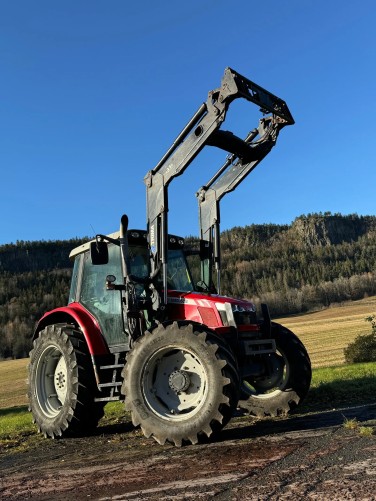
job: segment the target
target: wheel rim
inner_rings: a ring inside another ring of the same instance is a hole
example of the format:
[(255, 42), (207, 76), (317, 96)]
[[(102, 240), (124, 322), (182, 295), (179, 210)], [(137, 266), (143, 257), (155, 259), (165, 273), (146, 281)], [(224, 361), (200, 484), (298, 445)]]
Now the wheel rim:
[(290, 373), (290, 366), (287, 358), (280, 350), (268, 357), (267, 362), (269, 369), (272, 374), (271, 376), (267, 376), (255, 378), (249, 377), (242, 381), (242, 391), (249, 397), (264, 399), (273, 398), (287, 387)]
[(36, 386), (35, 384), (36, 395), (40, 408), (47, 417), (52, 418), (56, 416), (60, 411), (66, 399), (68, 380), (68, 373), (66, 361), (60, 349), (54, 346), (50, 346), (43, 351), (38, 362), (36, 372)]
[(168, 347), (155, 352), (145, 364), (142, 379), (142, 388), (146, 403), (152, 412), (163, 419), (175, 421), (182, 421), (190, 418), (197, 413), (204, 404), (208, 389), (207, 373), (197, 356), (191, 351), (175, 347)]

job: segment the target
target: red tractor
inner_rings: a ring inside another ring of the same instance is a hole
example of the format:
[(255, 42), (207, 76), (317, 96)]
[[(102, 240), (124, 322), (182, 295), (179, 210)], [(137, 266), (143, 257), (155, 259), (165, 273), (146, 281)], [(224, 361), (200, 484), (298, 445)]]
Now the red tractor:
[[(262, 304), (260, 316), (252, 302), (220, 295), (220, 225), (219, 204), (222, 197), (236, 187), (270, 151), (276, 142), (280, 129), (295, 123), (285, 102), (227, 67), (220, 88), (212, 91), (155, 168), (146, 174), (147, 200), (147, 230), (129, 230), (127, 215), (121, 218), (120, 231), (110, 235), (101, 235), (71, 252), (74, 266), (68, 305), (46, 313), (37, 324), (30, 358), (28, 381), (29, 406), (40, 432), (51, 437), (86, 433), (96, 426), (108, 401), (123, 400), (135, 426), (140, 426), (146, 437), (153, 437), (162, 445), (166, 440), (179, 446), (186, 442), (196, 443), (200, 438), (221, 430), (239, 408), (255, 416), (277, 416), (288, 412), (299, 404), (308, 392), (311, 379), (310, 359), (302, 343), (291, 331), (271, 321), (267, 306)], [(199, 250), (186, 250), (183, 238), (167, 234), (168, 187), (171, 180), (182, 173), (207, 144), (229, 152), (225, 163), (198, 193), (200, 229)], [(244, 140), (227, 131), (219, 130), (231, 102), (239, 97), (259, 105), (264, 116)], [(189, 253), (200, 261), (200, 280), (194, 283), (187, 261)]]

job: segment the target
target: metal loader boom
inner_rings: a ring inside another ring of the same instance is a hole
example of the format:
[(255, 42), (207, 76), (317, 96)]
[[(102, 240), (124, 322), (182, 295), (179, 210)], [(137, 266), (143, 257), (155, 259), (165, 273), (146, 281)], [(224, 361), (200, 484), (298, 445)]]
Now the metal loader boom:
[[(281, 127), (295, 123), (285, 102), (249, 80), (230, 68), (226, 68), (221, 84), (219, 88), (209, 92), (206, 102), (202, 104), (155, 168), (149, 171), (144, 179), (147, 189), (147, 227), (150, 245), (153, 256), (151, 275), (155, 276), (162, 269), (164, 295), (162, 305), (167, 303), (167, 244), (168, 224), (167, 220), (168, 206), (168, 184), (176, 177), (182, 174), (192, 161), (206, 145), (214, 146), (225, 150), (232, 154), (231, 161), (227, 166), (220, 169), (219, 177), (228, 166), (237, 159), (243, 173), (249, 167), (248, 174), (268, 152), (275, 143), (276, 136)], [(227, 111), (231, 102), (239, 98), (243, 98), (258, 105), (263, 113), (272, 113), (274, 128), (269, 126), (270, 119), (265, 119), (256, 131), (262, 136), (259, 142), (253, 142), (256, 132), (252, 131), (244, 141), (230, 132), (218, 130), (225, 119)], [(205, 217), (208, 221), (202, 223), (201, 240), (213, 241), (209, 234), (211, 228), (215, 228), (211, 221), (215, 218)], [(238, 182), (228, 183), (229, 187), (228, 191), (233, 190), (246, 174), (242, 174)], [(217, 175), (209, 183), (205, 192), (217, 181)], [(204, 220), (206, 211), (205, 207), (201, 212)], [(208, 201), (210, 197), (208, 192), (205, 197)], [(216, 209), (219, 217), (219, 208)]]
[(272, 116), (260, 119), (259, 127), (251, 131), (244, 141), (248, 149), (248, 154), (242, 157), (240, 153), (234, 153), (228, 157), (225, 163), (217, 172), (197, 193), (199, 206), (200, 239), (201, 269), (201, 281), (211, 290), (215, 289), (212, 280), (212, 269), (215, 265), (217, 280), (216, 292), (220, 293), (220, 200), (228, 193), (235, 190), (238, 185), (249, 175), (271, 150), (276, 143), (279, 132), (283, 126), (294, 123), (292, 119), (289, 123), (274, 113)]

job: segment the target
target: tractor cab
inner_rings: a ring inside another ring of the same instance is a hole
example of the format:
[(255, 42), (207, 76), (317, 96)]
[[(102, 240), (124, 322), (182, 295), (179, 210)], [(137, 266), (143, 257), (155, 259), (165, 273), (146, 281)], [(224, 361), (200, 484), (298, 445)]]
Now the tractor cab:
[[(123, 351), (129, 348), (129, 339), (134, 333), (130, 332), (132, 323), (126, 317), (132, 314), (122, 307), (126, 300), (126, 290), (125, 286), (126, 274), (120, 248), (119, 231), (106, 237), (105, 246), (100, 247), (99, 254), (96, 245), (96, 240), (86, 243), (72, 250), (69, 258), (74, 261), (74, 265), (68, 304), (71, 307), (82, 307), (90, 313), (97, 321), (111, 352)], [(127, 258), (127, 273), (132, 277), (138, 277), (133, 284), (133, 302), (137, 304), (142, 314), (142, 330), (150, 327), (150, 309), (152, 309), (153, 293), (145, 282), (150, 273), (150, 255), (146, 231), (140, 230), (127, 230), (128, 247)], [(168, 240), (168, 289), (183, 292), (191, 292), (195, 289), (184, 251), (184, 240), (180, 237), (169, 235)], [(154, 280), (156, 291), (161, 292), (163, 284), (159, 273)]]

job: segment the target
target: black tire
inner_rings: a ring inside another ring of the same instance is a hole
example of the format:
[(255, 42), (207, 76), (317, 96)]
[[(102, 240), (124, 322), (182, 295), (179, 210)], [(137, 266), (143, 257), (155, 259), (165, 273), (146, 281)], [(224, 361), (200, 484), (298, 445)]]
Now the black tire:
[(276, 342), (277, 353), (272, 355), (264, 355), (261, 359), (269, 370), (269, 376), (243, 379), (241, 386), (241, 395), (238, 406), (249, 414), (261, 417), (286, 415), (300, 404), (306, 396), (309, 390), (311, 379), (311, 364), (307, 351), (297, 336), (289, 330), (278, 324), (272, 323), (272, 336)]
[(147, 332), (137, 340), (127, 357), (127, 361), (122, 373), (124, 380), (122, 388), (126, 409), (131, 412), (133, 425), (140, 426), (146, 437), (153, 437), (158, 443), (163, 444), (168, 441), (180, 447), (183, 442), (197, 443), (200, 437), (211, 436), (213, 432), (219, 432), (227, 423), (235, 411), (238, 399), (239, 382), (235, 359), (226, 343), (214, 333), (204, 329), (201, 325), (182, 322), (176, 322), (168, 324), (160, 324), (151, 332)]
[(34, 341), (28, 368), (28, 391), (29, 407), (39, 431), (47, 437), (54, 438), (74, 434), (86, 434), (95, 428), (104, 413), (104, 403), (94, 403), (95, 385), (92, 365), (82, 333), (73, 327), (65, 324), (48, 325)]

